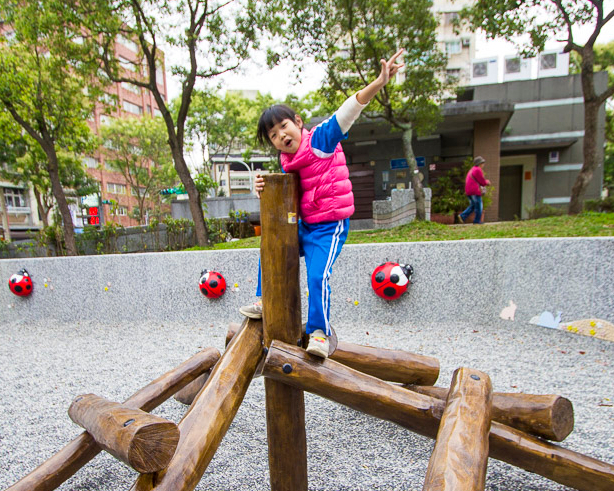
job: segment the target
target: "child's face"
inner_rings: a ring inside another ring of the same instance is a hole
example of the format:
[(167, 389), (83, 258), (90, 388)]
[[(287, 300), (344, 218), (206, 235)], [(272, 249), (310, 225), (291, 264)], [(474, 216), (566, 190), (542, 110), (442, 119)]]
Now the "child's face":
[(285, 119), (273, 126), (268, 132), (268, 137), (273, 146), (278, 150), (285, 153), (289, 153), (293, 154), (297, 152), (301, 142), (302, 136), (302, 130), (303, 124), (301, 118), (297, 114), (296, 121), (289, 119)]

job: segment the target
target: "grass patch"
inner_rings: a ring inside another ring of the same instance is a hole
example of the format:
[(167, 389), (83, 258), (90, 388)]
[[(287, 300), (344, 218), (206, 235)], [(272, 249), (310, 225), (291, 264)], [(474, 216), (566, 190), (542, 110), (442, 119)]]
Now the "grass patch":
[[(530, 220), (503, 222), (479, 225), (445, 225), (432, 222), (413, 222), (396, 228), (365, 231), (350, 231), (346, 244), (357, 244), (399, 242), (434, 241), (480, 239), (505, 238), (562, 237), (579, 237), (614, 236), (614, 213), (606, 213), (586, 212), (581, 214), (572, 216), (567, 215)], [(246, 239), (218, 244), (207, 248), (194, 247), (188, 250), (255, 248), (260, 247), (260, 237), (251, 237)]]

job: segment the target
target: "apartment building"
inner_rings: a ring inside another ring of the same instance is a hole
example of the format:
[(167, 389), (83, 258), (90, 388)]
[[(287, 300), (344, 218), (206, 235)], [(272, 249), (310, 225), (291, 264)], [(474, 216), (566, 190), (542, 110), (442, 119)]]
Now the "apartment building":
[[(102, 152), (98, 151), (83, 157), (83, 162), (88, 174), (97, 180), (100, 184), (98, 195), (86, 197), (81, 202), (70, 205), (74, 226), (78, 229), (88, 222), (88, 210), (98, 210), (100, 217), (91, 219), (92, 224), (113, 222), (125, 226), (138, 225), (138, 221), (129, 216), (130, 211), (137, 205), (137, 198), (122, 174), (113, 170), (106, 162)], [(97, 104), (89, 124), (90, 128), (97, 134), (100, 127), (113, 118), (141, 117), (145, 114), (156, 116), (160, 115), (159, 108), (151, 93), (128, 83), (114, 83), (107, 90), (109, 96), (104, 103)], [(3, 216), (3, 231), (8, 223), (12, 240), (28, 238), (30, 232), (40, 230), (43, 224), (38, 211), (34, 193), (27, 183), (16, 184), (6, 181), (0, 181), (0, 187), (3, 191), (6, 214), (0, 212)], [(116, 42), (115, 49), (121, 65), (128, 71), (135, 72), (140, 66), (137, 44), (128, 39), (121, 37)], [(163, 97), (167, 98), (166, 74), (164, 68), (164, 53), (160, 51), (160, 64), (157, 75)], [(3, 24), (0, 28), (0, 34), (10, 40), (12, 36), (11, 27)], [(116, 206), (105, 205), (106, 202), (116, 202)]]
[[(82, 206), (74, 206), (74, 225), (82, 228), (86, 209), (98, 206), (101, 212), (100, 221), (107, 223), (112, 222), (124, 226), (134, 226), (139, 224), (137, 220), (128, 215), (138, 203), (135, 193), (121, 173), (114, 170), (105, 160), (104, 153), (99, 151), (83, 157), (88, 174), (100, 182), (99, 204), (96, 203), (96, 197), (89, 197), (83, 200)], [(160, 116), (159, 108), (151, 92), (144, 90), (134, 85), (125, 82), (112, 84), (107, 90), (108, 94), (114, 96), (106, 99), (106, 104), (98, 104), (89, 123), (92, 130), (97, 134), (102, 125), (106, 124), (113, 118), (137, 118), (145, 115)], [(118, 59), (124, 70), (133, 74), (142, 69), (139, 57), (138, 45), (132, 41), (120, 36), (116, 41), (115, 48)], [(157, 79), (160, 91), (166, 101), (167, 98), (166, 74), (164, 68), (164, 53), (160, 51), (160, 65), (157, 72)], [(111, 207), (108, 202), (117, 203)]]

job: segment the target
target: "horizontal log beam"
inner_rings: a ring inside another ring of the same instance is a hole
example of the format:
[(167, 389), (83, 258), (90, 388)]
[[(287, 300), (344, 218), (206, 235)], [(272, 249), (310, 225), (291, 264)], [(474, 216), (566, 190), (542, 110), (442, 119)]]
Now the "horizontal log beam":
[(201, 375), (189, 384), (175, 394), (174, 399), (183, 404), (190, 406), (198, 393), (202, 388), (208, 379), (210, 372), (209, 371)]
[[(414, 384), (424, 386), (433, 385), (438, 379), (440, 368), (439, 362), (436, 358), (415, 354), (400, 350), (394, 350), (360, 345), (348, 342), (338, 341), (335, 351), (330, 355), (330, 359), (383, 380), (405, 384)], [(230, 322), (226, 337), (226, 344), (228, 344), (240, 325)]]
[(487, 374), (468, 368), (459, 368), (454, 373), (451, 385), (437, 435), (435, 446), (428, 465), (423, 491), (484, 491), (488, 456), (489, 433), (492, 411), (492, 387), (490, 379)]
[(132, 488), (133, 491), (191, 491), (196, 487), (230, 425), (245, 395), (259, 362), (263, 355), (262, 336), (262, 322), (246, 318), (245, 324), (213, 369), (205, 386), (198, 394), (187, 413), (179, 424), (180, 438), (176, 451), (167, 468), (159, 472), (140, 475)]
[[(349, 368), (332, 360), (315, 360), (302, 349), (274, 340), (269, 350), (263, 369), (263, 375), (324, 397), (370, 415), (392, 422), (425, 436), (435, 439), (444, 406), (443, 401), (407, 390)], [(612, 491), (614, 487), (614, 465), (563, 448), (497, 422), (492, 422), (489, 440), (489, 456), (540, 475), (564, 485), (583, 491)]]
[[(539, 395), (519, 393), (504, 393), (494, 392), (493, 397), (493, 420), (537, 436), (550, 440), (559, 442), (564, 440), (573, 430), (574, 422), (573, 404), (568, 399), (558, 395)], [(407, 389), (445, 401), (449, 388), (442, 387), (407, 385)]]
[[(98, 454), (102, 450), (89, 433), (83, 432), (50, 458), (5, 491), (52, 491), (58, 487)], [(216, 348), (206, 348), (193, 356), (177, 367), (161, 376), (134, 394), (123, 403), (129, 407), (150, 411), (158, 406), (186, 385), (211, 368), (221, 356)]]
[(158, 416), (111, 401), (93, 394), (85, 394), (75, 398), (68, 410), (69, 417), (77, 424), (85, 429), (94, 439), (100, 447), (138, 472), (143, 473), (157, 472), (167, 466), (175, 452), (179, 438), (179, 430), (175, 423)]

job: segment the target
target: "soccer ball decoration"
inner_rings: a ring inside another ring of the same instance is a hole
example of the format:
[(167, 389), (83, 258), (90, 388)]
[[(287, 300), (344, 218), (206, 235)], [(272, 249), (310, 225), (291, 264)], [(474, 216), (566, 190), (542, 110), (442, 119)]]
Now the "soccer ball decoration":
[(226, 282), (223, 276), (219, 272), (206, 270), (202, 271), (199, 283), (200, 290), (203, 295), (209, 298), (218, 298), (222, 296), (226, 290)]
[(411, 265), (394, 263), (395, 262), (387, 262), (375, 268), (372, 274), (371, 280), (371, 284), (374, 291), (378, 296), (386, 300), (395, 300), (405, 293), (411, 283), (411, 277), (413, 274), (413, 269)]
[(18, 296), (27, 296), (31, 294), (33, 289), (33, 284), (29, 274), (25, 268), (16, 273), (12, 275), (9, 280), (8, 284), (10, 289), (12, 293)]

